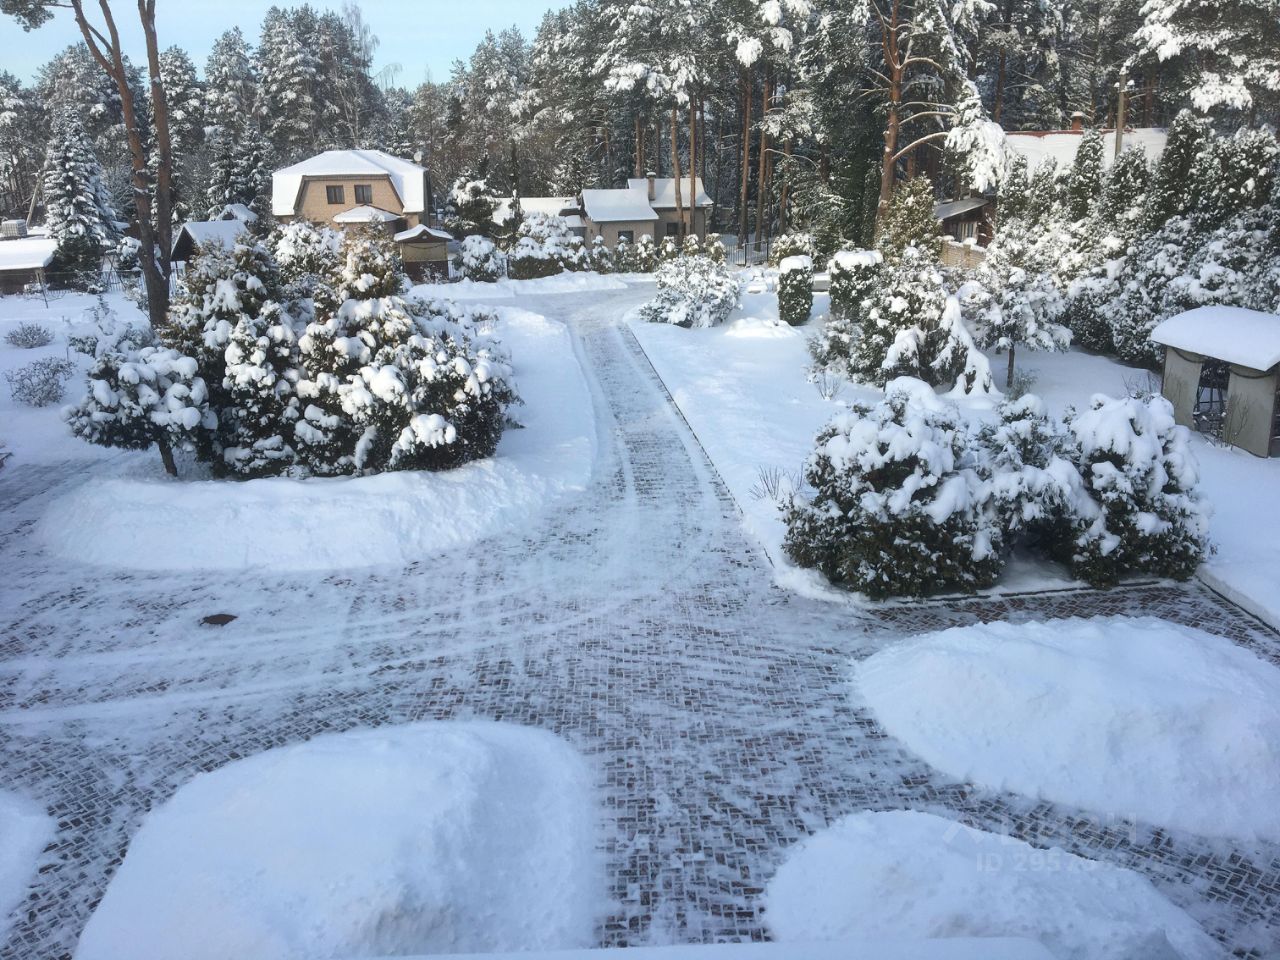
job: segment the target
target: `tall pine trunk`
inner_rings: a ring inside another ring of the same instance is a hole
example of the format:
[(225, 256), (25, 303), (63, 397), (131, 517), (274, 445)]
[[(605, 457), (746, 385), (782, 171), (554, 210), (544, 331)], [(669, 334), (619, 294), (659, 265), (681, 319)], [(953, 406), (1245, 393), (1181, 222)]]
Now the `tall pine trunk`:
[(645, 147), (644, 138), (644, 128), (641, 115), (637, 110), (634, 123), (635, 134), (634, 155), (634, 177), (638, 179), (645, 175), (644, 162)]
[(697, 127), (697, 117), (698, 109), (696, 100), (691, 97), (689, 112), (689, 134), (690, 140), (688, 181), (689, 179), (689, 233), (694, 234), (698, 233), (696, 220), (697, 202), (696, 190), (698, 138)]
[[(765, 206), (768, 180), (768, 161), (769, 137), (762, 124), (759, 136), (759, 153), (757, 167), (757, 186), (756, 209), (755, 240), (757, 244), (761, 243), (764, 233)], [(768, 117), (772, 92), (772, 78), (770, 72), (766, 70), (762, 98), (762, 121)]]
[(741, 152), (741, 175), (739, 205), (738, 242), (740, 247), (747, 243), (747, 215), (750, 173), (750, 136), (752, 104), (750, 74), (747, 68), (741, 70), (743, 93)]
[(670, 116), (671, 157), (676, 208), (678, 226), (677, 235), (682, 240), (685, 234), (681, 184), (682, 174), (679, 153), (678, 135), (679, 127), (679, 108), (673, 105)]

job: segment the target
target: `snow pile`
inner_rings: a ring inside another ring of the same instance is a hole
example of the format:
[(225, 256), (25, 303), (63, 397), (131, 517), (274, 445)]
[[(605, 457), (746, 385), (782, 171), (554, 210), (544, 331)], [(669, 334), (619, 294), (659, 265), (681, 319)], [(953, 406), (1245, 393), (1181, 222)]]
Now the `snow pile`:
[(487, 301), (520, 297), (566, 293), (615, 291), (627, 289), (627, 283), (618, 277), (591, 272), (572, 272), (527, 280), (501, 280), (486, 283), (465, 279), (453, 283), (423, 284), (415, 286), (410, 290), (410, 297), (425, 300), (476, 300)]
[(1059, 849), (1041, 850), (1014, 838), (985, 833), (941, 817), (910, 811), (853, 814), (798, 845), (768, 885), (766, 895), (766, 919), (775, 938), (783, 942), (884, 937), (953, 937), (1020, 936), (1040, 940), (1058, 960), (1123, 960), (1169, 955), (1170, 945), (1185, 960), (1221, 957), (1219, 946), (1184, 912), (1163, 898), (1147, 880), (1134, 872), (1074, 856)]
[(998, 623), (951, 629), (921, 636), (884, 650), (856, 666), (855, 686), (886, 730), (937, 769), (958, 779), (1075, 806), (1097, 813), (1209, 836), (1280, 839), (1280, 669), (1224, 638), (1154, 618), (1115, 618), (1016, 624)]
[(71, 561), (139, 569), (232, 569), (267, 566), (289, 569), (329, 569), (412, 562), (419, 558), (527, 524), (565, 494), (586, 488), (596, 453), (591, 397), (567, 331), (562, 324), (511, 307), (499, 310), (502, 336), (520, 358), (520, 387), (527, 404), (517, 410), (525, 429), (506, 431), (494, 457), (440, 473), (399, 472), (356, 478), (307, 479), (267, 478), (232, 484), (215, 481), (177, 483), (147, 478), (97, 479), (51, 504), (36, 533), (47, 549)]
[(11, 925), (11, 917), (23, 900), (30, 885), (35, 880), (37, 858), (55, 835), (55, 823), (42, 808), (11, 792), (0, 791), (0, 943), (3, 943)]
[(586, 947), (593, 942), (602, 879), (595, 851), (592, 776), (578, 755), (559, 738), (537, 729), (481, 722), (423, 724), (322, 736), (306, 743), (274, 749), (196, 777), (148, 815), (80, 940), (77, 960), (128, 957), (132, 960), (368, 956)]

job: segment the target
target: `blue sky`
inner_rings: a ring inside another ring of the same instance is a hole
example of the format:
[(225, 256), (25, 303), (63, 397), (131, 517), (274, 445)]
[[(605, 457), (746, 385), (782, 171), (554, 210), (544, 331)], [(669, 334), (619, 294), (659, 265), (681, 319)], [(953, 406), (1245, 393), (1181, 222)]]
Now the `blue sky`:
[[(436, 81), (447, 78), (452, 60), (467, 57), (489, 28), (497, 31), (515, 24), (530, 38), (546, 10), (567, 6), (567, 0), (365, 0), (359, 5), (380, 41), (374, 71), (395, 63), (401, 67), (400, 84), (414, 87), (430, 73)], [(159, 0), (157, 20), (161, 46), (179, 45), (188, 52), (201, 70), (215, 37), (232, 26), (239, 25), (251, 43), (255, 41), (263, 14), (272, 4), (263, 0)], [(42, 64), (66, 46), (81, 39), (69, 11), (62, 10), (46, 25), (28, 35), (10, 18), (0, 14), (0, 67), (26, 80), (32, 79)], [(137, 21), (134, 0), (118, 0), (113, 6), (121, 23)], [(139, 30), (125, 32), (134, 62), (145, 63)], [(317, 9), (341, 9), (341, 0), (311, 0)], [(298, 3), (277, 0), (280, 6), (302, 5)]]

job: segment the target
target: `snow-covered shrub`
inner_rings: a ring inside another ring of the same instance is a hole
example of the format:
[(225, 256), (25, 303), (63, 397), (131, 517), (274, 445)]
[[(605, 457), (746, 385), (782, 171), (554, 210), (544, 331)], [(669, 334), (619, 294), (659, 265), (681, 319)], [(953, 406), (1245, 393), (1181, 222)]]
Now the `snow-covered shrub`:
[(652, 237), (644, 233), (637, 242), (634, 249), (633, 260), (634, 271), (641, 273), (653, 273), (658, 267), (658, 255), (657, 248)]
[(278, 266), (282, 288), (281, 295), (294, 311), (309, 313), (315, 304), (324, 303), (331, 305), (332, 291), (330, 285), (339, 268), (343, 234), (328, 226), (300, 220), (280, 227), (271, 236), (268, 247)]
[(663, 264), (657, 271), (658, 295), (641, 309), (641, 317), (647, 321), (668, 323), (685, 327), (709, 327), (722, 323), (740, 303), (740, 287), (737, 277), (723, 264), (717, 264), (704, 255), (690, 257), (681, 257)]
[(681, 254), (681, 247), (674, 236), (666, 236), (662, 241), (657, 254), (659, 263), (668, 263), (678, 258)]
[[(615, 247), (613, 254), (614, 269), (618, 272), (625, 273), (637, 272), (638, 268), (636, 264), (636, 251), (634, 246), (624, 239), (619, 239)], [(601, 240), (604, 238), (596, 238)]]
[(895, 261), (909, 249), (915, 249), (918, 257), (926, 250), (936, 258), (938, 254), (940, 234), (939, 223), (934, 214), (935, 202), (933, 187), (927, 178), (919, 176), (898, 185), (883, 219), (877, 226), (876, 247), (888, 262)]
[(24, 322), (20, 324), (5, 335), (5, 342), (12, 346), (23, 349), (33, 349), (46, 346), (53, 342), (53, 333), (46, 327), (37, 323)]
[(780, 318), (794, 327), (808, 322), (813, 303), (813, 263), (809, 256), (798, 255), (785, 258), (779, 266), (777, 294)]
[(565, 270), (582, 269), (585, 256), (579, 238), (574, 235), (567, 221), (562, 217), (537, 212), (528, 214), (517, 229), (515, 242), (507, 253), (507, 272), (512, 279), (531, 279), (559, 274)]
[(992, 389), (989, 367), (965, 325), (958, 297), (947, 289), (937, 261), (908, 246), (887, 268), (873, 293), (866, 319), (852, 343), (847, 367), (852, 377), (879, 386), (899, 377), (914, 377), (936, 386), (955, 386), (963, 393), (989, 393)]
[(102, 275), (103, 250), (92, 236), (81, 234), (65, 236), (57, 245), (49, 274), (57, 286), (94, 294), (103, 292)]
[(770, 266), (777, 266), (788, 257), (801, 256), (816, 258), (818, 254), (812, 235), (805, 233), (788, 233), (777, 237), (770, 246), (768, 261)]
[(1153, 365), (1160, 359), (1159, 348), (1150, 341), (1150, 333), (1161, 319), (1165, 290), (1171, 281), (1184, 274), (1190, 256), (1198, 246), (1199, 229), (1192, 218), (1179, 216), (1171, 219), (1162, 227), (1136, 244), (1121, 270), (1118, 297), (1103, 307), (1110, 320), (1111, 339), (1119, 358), (1131, 363)]
[(446, 469), (493, 453), (505, 423), (505, 408), (515, 400), (508, 367), (497, 347), (460, 322), (455, 309), (402, 298), (398, 262), (387, 254), (388, 244), (374, 237), (356, 237), (348, 242), (338, 289), (341, 305), (329, 315), (319, 314), (299, 340), (300, 377), (296, 388), (301, 414), (293, 429), (296, 454), (312, 473), (327, 475), (406, 469)]
[(74, 434), (90, 442), (104, 446), (143, 450), (154, 444), (159, 448), (166, 471), (176, 476), (173, 450), (196, 451), (200, 433), (213, 429), (214, 419), (203, 380), (198, 376), (196, 360), (169, 348), (147, 347), (133, 354), (107, 353), (99, 358), (87, 376), (88, 393), (79, 403), (63, 412)]
[(701, 241), (696, 234), (690, 233), (684, 239), (681, 249), (682, 256), (696, 256), (704, 253)]
[(720, 235), (716, 233), (709, 233), (706, 237), (704, 245), (704, 252), (713, 262), (724, 263), (727, 258), (727, 250)]
[(796, 564), (817, 569), (831, 580), (875, 597), (918, 596), (953, 590), (970, 591), (993, 584), (1001, 566), (1000, 525), (991, 504), (979, 452), (957, 411), (942, 403), (926, 383), (905, 378), (889, 383), (884, 400), (873, 406), (857, 405), (837, 417), (817, 436), (816, 449), (805, 465), (805, 480), (812, 489), (812, 498), (794, 497), (786, 509), (786, 552)]
[(486, 179), (464, 174), (455, 181), (448, 197), (444, 227), (460, 240), (473, 235), (488, 236), (493, 232), (493, 216), (497, 199)]
[(1057, 557), (1070, 565), (1074, 575), (1096, 586), (1112, 585), (1128, 574), (1144, 574), (1185, 579), (1193, 574), (1207, 550), (1208, 509), (1199, 490), (1198, 465), (1191, 450), (1189, 430), (1175, 423), (1172, 405), (1160, 396), (1114, 398), (1094, 396), (1087, 410), (1067, 416), (1067, 427), (1075, 447), (1073, 454), (1086, 493), (1096, 505), (1096, 511), (1079, 511), (1071, 531), (1056, 544)]
[(96, 359), (110, 352), (130, 353), (155, 344), (155, 333), (146, 322), (137, 323), (121, 320), (103, 297), (99, 296), (96, 305), (88, 310), (88, 322), (74, 329), (67, 338), (70, 349)]
[(67, 359), (46, 357), (5, 373), (12, 398), (16, 401), (30, 406), (41, 407), (57, 403), (64, 395), (66, 382), (75, 371), (75, 365)]
[(482, 282), (494, 282), (506, 275), (506, 258), (493, 242), (479, 235), (470, 235), (462, 239), (460, 253), (455, 259), (455, 269), (462, 278)]
[(595, 272), (603, 274), (612, 273), (615, 269), (615, 262), (614, 255), (610, 251), (603, 237), (597, 236), (593, 240), (589, 249), (586, 254), (588, 268)]
[(281, 305), (268, 301), (256, 315), (241, 315), (231, 332), (224, 351), (225, 371), (220, 396), (223, 406), (217, 411), (220, 469), (245, 479), (289, 472), (296, 461), (291, 435), (301, 414), (296, 391), (299, 376), (297, 338), (294, 323)]
[(861, 325), (868, 311), (871, 296), (881, 281), (883, 274), (883, 257), (879, 251), (869, 250), (838, 251), (829, 262), (831, 314), (833, 318), (846, 319), (852, 322), (854, 328)]

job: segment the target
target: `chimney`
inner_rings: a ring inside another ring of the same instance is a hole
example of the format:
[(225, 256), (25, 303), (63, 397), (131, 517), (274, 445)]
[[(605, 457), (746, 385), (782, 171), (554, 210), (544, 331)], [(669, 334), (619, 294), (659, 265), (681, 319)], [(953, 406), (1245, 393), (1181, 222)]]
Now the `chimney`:
[(648, 200), (651, 202), (656, 199), (656, 187), (655, 183), (656, 179), (656, 174), (651, 171), (646, 174), (648, 185)]
[(1084, 114), (1080, 111), (1076, 111), (1071, 116), (1071, 132), (1082, 132), (1083, 128)]

